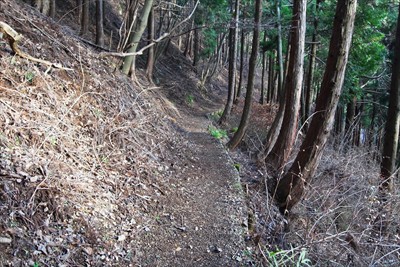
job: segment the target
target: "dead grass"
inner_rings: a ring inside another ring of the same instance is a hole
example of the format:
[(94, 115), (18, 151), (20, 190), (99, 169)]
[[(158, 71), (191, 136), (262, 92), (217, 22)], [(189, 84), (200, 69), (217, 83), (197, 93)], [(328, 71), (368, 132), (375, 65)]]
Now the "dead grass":
[[(122, 266), (135, 259), (135, 234), (143, 230), (149, 218), (146, 211), (148, 204), (153, 202), (152, 197), (161, 185), (164, 166), (162, 162), (165, 156), (167, 143), (175, 139), (169, 135), (169, 117), (164, 115), (151, 90), (132, 86), (129, 79), (113, 72), (112, 61), (98, 60), (95, 52), (83, 47), (78, 47), (74, 38), (65, 34), (60, 41), (65, 46), (78, 48), (79, 58), (71, 57), (63, 53), (55, 54), (55, 60), (74, 68), (73, 72), (49, 70), (20, 58), (11, 56), (4, 42), (0, 44), (0, 172), (0, 237), (12, 240), (12, 245), (1, 249), (0, 264), (20, 265), (24, 262), (30, 264), (36, 262), (45, 266), (86, 264), (111, 261)], [(40, 50), (36, 50), (35, 57), (47, 57), (42, 51), (52, 51), (51, 46), (58, 46), (49, 39), (35, 35), (35, 38), (43, 38)], [(51, 24), (43, 24), (42, 18), (34, 17), (31, 21), (44, 33), (57, 31)], [(15, 20), (10, 9), (0, 20)], [(32, 43), (27, 35), (24, 43), (25, 49)]]

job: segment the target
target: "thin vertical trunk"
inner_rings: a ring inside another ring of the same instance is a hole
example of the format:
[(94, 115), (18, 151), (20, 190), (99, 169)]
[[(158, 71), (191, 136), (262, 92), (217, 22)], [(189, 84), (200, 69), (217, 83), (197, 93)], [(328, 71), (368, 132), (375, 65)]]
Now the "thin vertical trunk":
[[(281, 0), (276, 0), (277, 22), (278, 39), (277, 54), (278, 68), (277, 77), (278, 75), (277, 88), (273, 88), (277, 92), (277, 96), (279, 99), (279, 107), (278, 111), (270, 128), (269, 128), (267, 136), (263, 143), (264, 143), (264, 149), (262, 149), (258, 155), (258, 160), (261, 162), (265, 160), (271, 151), (275, 144), (278, 138), (281, 128), (283, 120), (285, 109), (286, 104), (285, 99), (285, 88), (283, 87), (284, 75), (283, 59), (282, 46), (282, 38), (281, 15)], [(289, 47), (289, 41), (287, 46)], [(289, 54), (289, 49), (288, 50), (288, 56)]]
[(295, 160), (288, 172), (279, 181), (276, 196), (281, 212), (285, 213), (291, 209), (301, 199), (305, 186), (314, 173), (317, 167), (330, 132), (332, 128), (336, 109), (340, 96), (343, 83), (352, 36), (357, 2), (356, 0), (338, 0), (332, 35), (330, 43), (328, 58), (319, 96), (316, 103), (316, 111), (313, 117), (308, 131)]
[[(191, 48), (192, 44), (192, 31), (189, 31), (187, 34), (186, 42), (185, 44), (185, 48), (183, 54), (186, 57), (190, 55)], [(193, 27), (194, 23), (195, 22), (192, 22), (191, 27)]]
[(272, 103), (274, 100), (275, 88), (274, 83), (274, 51), (271, 51), (270, 56), (269, 54), (268, 72), (268, 82), (267, 97), (267, 101), (268, 103)]
[(355, 96), (347, 103), (346, 110), (346, 125), (345, 127), (346, 137), (348, 137), (348, 141), (349, 145), (353, 145), (353, 137), (354, 129), (356, 124), (355, 121), (356, 109), (357, 97)]
[(199, 59), (200, 41), (200, 30), (197, 26), (195, 30), (194, 29), (193, 47), (193, 66), (197, 66)]
[(238, 100), (241, 96), (242, 91), (243, 75), (243, 71), (245, 63), (244, 59), (245, 45), (245, 31), (243, 28), (241, 32), (241, 37), (240, 41), (241, 45), (240, 54), (240, 65), (239, 76), (239, 80), (236, 92), (236, 99), (235, 103), (238, 103)]
[[(314, 77), (315, 64), (317, 48), (318, 34), (318, 14), (320, 7), (320, 3), (324, 0), (316, 0), (315, 8), (314, 13), (314, 29), (312, 37), (311, 51), (310, 51), (308, 71), (308, 76), (306, 80), (305, 94), (305, 98), (303, 118), (303, 123), (305, 122), (310, 115), (311, 105), (312, 105), (312, 101), (314, 97), (313, 83)], [(306, 128), (308, 128), (307, 126), (306, 124)]]
[[(155, 61), (155, 47), (153, 46), (148, 49), (147, 54), (148, 52), (147, 57), (146, 74), (149, 81), (152, 81), (154, 65)], [(154, 7), (152, 7), (148, 18), (148, 43), (151, 44), (154, 40)]]
[(278, 91), (280, 95), (284, 95), (283, 90), (284, 73), (283, 60), (283, 55), (282, 48), (283, 50), (282, 43), (282, 35), (281, 14), (281, 0), (276, 0), (277, 21), (278, 41), (277, 55), (278, 59)]
[(104, 20), (103, 16), (104, 12), (103, 7), (104, 3), (103, 0), (97, 0), (96, 3), (96, 44), (100, 46), (104, 46)]
[[(262, 106), (264, 104), (265, 92), (265, 87), (266, 74), (268, 74), (266, 68), (267, 70), (267, 54), (266, 56), (267, 51), (263, 51), (262, 56), (262, 72), (261, 83), (261, 87), (260, 98), (259, 102)], [(265, 30), (263, 39), (264, 43), (265, 43), (267, 39), (267, 31), (266, 32)], [(267, 78), (268, 80), (268, 77)]]
[(283, 117), (281, 130), (273, 148), (267, 157), (267, 161), (274, 166), (278, 168), (282, 168), (288, 159), (292, 150), (296, 136), (299, 116), (300, 102), (300, 97), (303, 81), (303, 72), (304, 54), (306, 19), (306, 0), (294, 0), (293, 15), (290, 40), (291, 44), (289, 59), (288, 72), (285, 83), (285, 93), (286, 99), (284, 115)]
[[(130, 48), (128, 49), (128, 53), (135, 53), (142, 35), (147, 25), (148, 19), (149, 14), (152, 7), (153, 1), (154, 0), (146, 0), (143, 7), (141, 16), (138, 22), (135, 32), (131, 36), (130, 44)], [(136, 55), (131, 55), (133, 56), (129, 56), (125, 57), (124, 62), (122, 68), (122, 72), (126, 74), (127, 76), (130, 72), (133, 76), (134, 75), (135, 69), (135, 63)]]
[(83, 7), (82, 9), (83, 1), (84, 0), (76, 0), (76, 2), (77, 10), (76, 8), (77, 13), (78, 21), (81, 21), (82, 19), (82, 15)]
[(49, 14), (53, 19), (56, 15), (56, 2), (55, 0), (51, 0), (50, 3), (50, 14)]
[[(385, 126), (385, 132), (381, 165), (381, 181), (380, 190), (383, 196), (392, 191), (393, 189), (393, 178), (392, 176), (395, 169), (395, 165), (397, 156), (398, 142), (400, 122), (400, 6), (399, 8), (399, 13), (398, 17), (395, 43), (391, 82), (390, 89), (389, 105), (386, 125)], [(385, 196), (382, 201), (386, 201)]]
[(227, 144), (228, 149), (235, 149), (241, 141), (247, 129), (249, 118), (251, 111), (251, 106), (252, 98), (254, 83), (254, 77), (259, 46), (260, 24), (262, 8), (261, 7), (262, 0), (256, 0), (255, 7), (255, 14), (253, 35), (252, 48), (249, 65), (249, 72), (247, 85), (246, 92), (245, 104), (239, 127), (237, 131)]
[(81, 23), (81, 27), (80, 34), (83, 35), (88, 33), (89, 27), (90, 6), (90, 4), (89, 0), (83, 0), (82, 3), (82, 10)]
[(235, 90), (236, 72), (237, 66), (236, 62), (237, 40), (238, 33), (239, 5), (239, 0), (235, 0), (235, 8), (233, 12), (233, 16), (232, 17), (234, 22), (232, 26), (229, 31), (229, 65), (228, 72), (229, 70), (228, 79), (228, 93), (227, 102), (223, 113), (219, 121), (219, 124), (224, 124), (229, 117), (233, 106), (233, 102), (235, 97)]

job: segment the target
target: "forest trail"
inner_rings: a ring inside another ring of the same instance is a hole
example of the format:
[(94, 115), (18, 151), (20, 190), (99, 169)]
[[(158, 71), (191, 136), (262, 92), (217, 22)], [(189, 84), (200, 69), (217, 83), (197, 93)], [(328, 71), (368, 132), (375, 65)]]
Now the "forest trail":
[[(176, 165), (183, 161), (184, 166), (173, 166), (175, 183), (171, 187), (176, 189), (160, 197), (159, 214), (154, 225), (142, 232), (142, 237), (137, 238), (142, 244), (142, 251), (138, 253), (138, 262), (143, 266), (242, 266), (244, 261), (244, 236), (246, 216), (243, 196), (240, 184), (240, 177), (223, 145), (206, 131), (210, 122), (206, 117), (206, 112), (187, 113), (181, 113), (182, 117), (178, 122), (184, 138), (188, 141), (186, 151), (176, 156), (189, 159), (177, 161)], [(180, 151), (172, 151), (172, 153), (180, 153)]]

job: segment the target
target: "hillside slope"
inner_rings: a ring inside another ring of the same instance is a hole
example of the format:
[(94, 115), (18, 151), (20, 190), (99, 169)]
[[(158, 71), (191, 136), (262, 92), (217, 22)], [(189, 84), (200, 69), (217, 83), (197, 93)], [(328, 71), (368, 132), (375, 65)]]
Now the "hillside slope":
[[(25, 37), (20, 43), (21, 50), (35, 57), (58, 63), (74, 70), (68, 71), (52, 68), (15, 56), (6, 42), (0, 39), (0, 253), (0, 266), (73, 266), (94, 265), (102, 266), (153, 265), (155, 256), (162, 265), (168, 265), (163, 256), (178, 265), (173, 255), (180, 249), (171, 246), (171, 251), (160, 252), (152, 250), (152, 243), (162, 239), (168, 248), (169, 239), (164, 230), (176, 231), (195, 236), (202, 230), (202, 243), (211, 245), (195, 253), (187, 251), (186, 261), (178, 261), (185, 266), (195, 258), (207, 266), (213, 257), (224, 258), (224, 263), (232, 266), (241, 264), (241, 227), (243, 215), (240, 193), (234, 186), (238, 178), (218, 143), (206, 134), (207, 122), (204, 115), (215, 107), (214, 102), (203, 98), (196, 90), (197, 80), (183, 57), (174, 57), (184, 68), (168, 68), (166, 64), (160, 73), (168, 73), (168, 77), (180, 77), (179, 85), (160, 74), (160, 86), (142, 86), (135, 84), (116, 69), (119, 63), (110, 58), (99, 58), (95, 48), (81, 41), (70, 28), (43, 16), (26, 4), (7, 0), (0, 3), (0, 20), (7, 23)], [(176, 228), (175, 221), (182, 220), (165, 209), (186, 205), (186, 218), (194, 224), (184, 226), (186, 230)], [(212, 161), (201, 166), (191, 163), (194, 157), (210, 157), (207, 151), (218, 151), (216, 162)], [(182, 100), (191, 89), (198, 103), (192, 106)], [(164, 94), (181, 104), (182, 108), (176, 107)], [(206, 175), (209, 168), (217, 168), (219, 172)], [(180, 184), (184, 174), (187, 180), (184, 186)], [(185, 202), (188, 193), (193, 202)], [(193, 218), (200, 214), (205, 217), (198, 219)], [(182, 189), (189, 190), (182, 196)], [(170, 223), (162, 223), (167, 217)], [(203, 144), (206, 150), (199, 150)], [(201, 136), (200, 142), (195, 136)], [(220, 244), (211, 241), (219, 240)]]

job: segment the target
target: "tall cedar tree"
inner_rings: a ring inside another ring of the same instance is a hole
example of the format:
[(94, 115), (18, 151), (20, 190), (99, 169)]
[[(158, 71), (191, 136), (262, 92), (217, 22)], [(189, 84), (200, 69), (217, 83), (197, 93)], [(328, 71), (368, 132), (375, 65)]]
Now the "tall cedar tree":
[[(279, 135), (279, 132), (281, 128), (285, 109), (285, 94), (283, 86), (284, 73), (283, 60), (282, 34), (281, 17), (281, 0), (276, 0), (275, 6), (277, 15), (277, 22), (276, 26), (278, 34), (277, 50), (278, 72), (278, 90), (274, 89), (277, 93), (279, 100), (279, 108), (274, 120), (269, 130), (266, 138), (264, 144), (265, 149), (260, 151), (258, 155), (258, 159), (260, 162), (264, 161), (274, 146)], [(271, 86), (269, 90), (272, 90), (273, 68), (271, 75), (270, 73), (271, 80), (270, 84)]]
[(237, 63), (236, 57), (238, 33), (239, 6), (239, 0), (236, 0), (234, 10), (232, 13), (232, 24), (229, 31), (229, 66), (228, 73), (229, 71), (228, 80), (228, 93), (227, 102), (225, 108), (221, 117), (219, 121), (220, 124), (224, 124), (230, 115), (233, 106), (233, 102), (235, 97), (235, 88), (236, 74), (237, 66), (236, 61)]
[(393, 184), (392, 177), (395, 167), (396, 162), (399, 133), (400, 119), (400, 6), (399, 11), (396, 34), (392, 72), (390, 91), (389, 105), (385, 130), (384, 144), (383, 149), (381, 165), (381, 178), (382, 180), (380, 188), (383, 195), (393, 190), (392, 185)]
[(255, 14), (253, 35), (251, 56), (249, 62), (249, 70), (247, 86), (247, 90), (245, 99), (245, 103), (240, 123), (237, 131), (234, 135), (230, 140), (227, 145), (229, 149), (235, 149), (241, 141), (247, 129), (251, 108), (252, 99), (254, 83), (254, 77), (256, 66), (259, 47), (260, 25), (262, 10), (261, 6), (262, 0), (256, 0), (255, 9)]
[(306, 12), (307, 0), (295, 0), (294, 2), (290, 41), (290, 49), (288, 69), (284, 87), (286, 101), (282, 124), (278, 137), (273, 148), (267, 158), (267, 162), (280, 169), (285, 163), (289, 157), (293, 147), (297, 131), (300, 107), (300, 99), (303, 80), (303, 72), (305, 39), (306, 21)]
[(104, 4), (103, 0), (97, 0), (96, 3), (96, 44), (100, 46), (104, 46), (104, 17), (103, 19), (104, 10), (103, 8)]
[(82, 8), (81, 21), (81, 25), (80, 34), (83, 35), (88, 33), (89, 29), (89, 25), (90, 7), (90, 1), (88, 0), (83, 0), (82, 3)]
[(335, 114), (341, 91), (344, 79), (348, 56), (353, 31), (357, 0), (338, 0), (337, 5), (326, 68), (324, 74), (320, 92), (316, 104), (316, 110), (311, 122), (309, 129), (294, 162), (289, 170), (283, 178), (279, 180), (276, 196), (281, 212), (285, 212), (291, 209), (296, 203), (300, 201), (305, 186), (315, 172), (334, 122)]
[(303, 118), (303, 122), (304, 124), (310, 115), (311, 107), (314, 96), (313, 84), (315, 67), (316, 56), (317, 52), (318, 36), (318, 16), (320, 5), (323, 0), (316, 0), (314, 14), (314, 26), (312, 38), (311, 49), (309, 57), (308, 75), (307, 75), (305, 91), (304, 107)]

